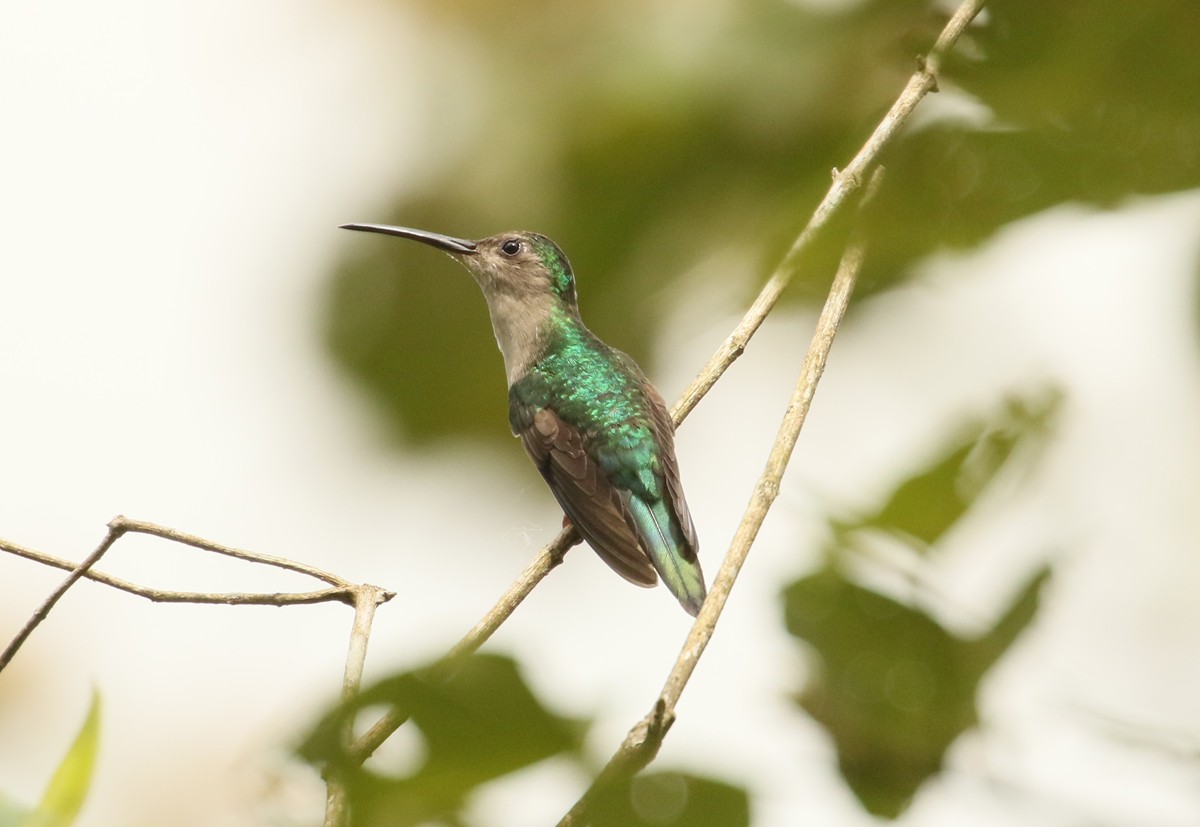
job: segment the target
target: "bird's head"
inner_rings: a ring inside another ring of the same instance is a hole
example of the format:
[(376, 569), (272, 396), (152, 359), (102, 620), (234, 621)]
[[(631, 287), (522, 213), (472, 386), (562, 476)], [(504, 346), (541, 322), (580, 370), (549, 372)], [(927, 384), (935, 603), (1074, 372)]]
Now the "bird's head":
[(572, 310), (577, 306), (575, 280), (568, 259), (556, 243), (543, 235), (526, 231), (509, 231), (475, 241), (404, 227), (370, 224), (346, 224), (343, 228), (391, 235), (418, 241), (446, 252), (462, 264), (471, 274), (491, 304), (495, 298), (514, 300), (518, 303), (540, 303), (550, 296)]

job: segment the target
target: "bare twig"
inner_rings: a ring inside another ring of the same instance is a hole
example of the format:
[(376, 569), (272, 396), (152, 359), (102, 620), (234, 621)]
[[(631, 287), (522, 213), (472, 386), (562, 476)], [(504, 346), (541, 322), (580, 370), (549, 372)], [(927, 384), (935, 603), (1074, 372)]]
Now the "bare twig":
[(357, 587), (354, 623), (352, 629), (344, 675), (342, 695), (344, 699), (349, 699), (358, 693), (361, 685), (370, 631), (376, 608), (392, 598), (394, 593), (369, 584), (365, 584)]
[[(119, 516), (109, 523), (108, 531), (96, 550), (79, 565), (1, 540), (0, 550), (50, 566), (70, 570), (72, 574), (42, 605), (0, 657), (0, 671), (4, 668), (31, 633), (73, 583), (84, 577), (153, 601), (242, 605), (290, 605), (334, 601), (351, 604), (355, 610), (343, 681), (342, 695), (344, 700), (352, 698), (360, 689), (370, 631), (376, 608), (394, 597), (394, 592), (369, 584), (354, 584), (336, 575), (292, 560), (230, 547), (159, 525)], [(279, 593), (269, 594), (175, 592), (147, 588), (98, 572), (90, 571), (92, 565), (125, 533), (141, 533), (248, 562), (266, 565), (307, 575), (328, 584), (330, 588), (304, 593)], [(326, 827), (344, 827), (350, 822), (346, 788), (341, 779), (332, 775), (326, 778), (327, 790)], [(352, 722), (348, 722), (342, 736), (347, 748), (352, 737)]]
[[(376, 608), (391, 598), (391, 593), (370, 584), (357, 587), (355, 603), (355, 614), (345, 668), (342, 693), (343, 702), (351, 700), (360, 691), (370, 630)], [(349, 803), (345, 784), (334, 772), (326, 776), (327, 788), (327, 799), (325, 827), (342, 827), (350, 822)], [(353, 733), (353, 718), (348, 716), (342, 735), (344, 747), (349, 748)]]
[(51, 593), (25, 624), (0, 656), (0, 672), (4, 669), (32, 632), (46, 618), (53, 607), (58, 601), (108, 550), (126, 529), (117, 525), (115, 522), (110, 524), (104, 537), (95, 550), (83, 561), (72, 569), (71, 573), (55, 591)]
[[(353, 605), (354, 597), (353, 587), (349, 584), (309, 592), (287, 593), (243, 593), (231, 592), (215, 593), (165, 590), (142, 586), (102, 572), (90, 569), (83, 574), (83, 578), (156, 602), (237, 605), (270, 605), (277, 606), (306, 604), (335, 601)], [(77, 563), (0, 539), (0, 550), (55, 568), (73, 572)]]
[[(55, 603), (78, 579), (85, 578), (155, 602), (233, 605), (267, 605), (272, 606), (301, 605), (325, 602), (340, 602), (355, 606), (362, 590), (374, 590), (381, 603), (391, 599), (395, 593), (373, 586), (357, 585), (325, 571), (287, 559), (230, 547), (152, 523), (118, 516), (109, 523), (108, 531), (100, 545), (83, 563), (78, 564), (0, 539), (0, 550), (52, 567), (70, 571), (71, 575), (42, 605), (0, 657), (0, 670), (9, 662), (31, 633), (45, 618)], [(146, 534), (248, 562), (266, 565), (307, 575), (329, 584), (329, 588), (305, 592), (275, 593), (215, 593), (162, 590), (143, 586), (91, 569), (92, 565), (121, 537), (128, 533)]]
[[(922, 98), (937, 87), (937, 74), (944, 56), (984, 5), (984, 0), (966, 0), (949, 21), (927, 56), (919, 61), (918, 69), (870, 137), (844, 170), (835, 173), (833, 183), (807, 224), (735, 329), (709, 360), (671, 410), (677, 427), (712, 388), (731, 364), (742, 355), (748, 343), (772, 309), (794, 274), (796, 260), (810, 248), (818, 234), (845, 203), (862, 186), (864, 174), (906, 121)], [(569, 546), (578, 541), (577, 535), (569, 529), (561, 532), (544, 548), (497, 602), (439, 663), (450, 664), (460, 656), (476, 651), (507, 619), (515, 609), (561, 560)], [(393, 709), (354, 743), (349, 757), (357, 762), (365, 761), (408, 717), (404, 710)]]
[[(156, 536), (167, 540), (257, 564), (267, 565), (307, 575), (340, 588), (351, 587), (351, 583), (333, 574), (311, 566), (287, 559), (227, 546), (153, 523), (117, 516), (111, 524), (120, 526), (124, 531)], [(353, 597), (346, 602), (353, 603)]]
[[(632, 728), (616, 752), (588, 789), (559, 823), (559, 827), (581, 824), (590, 802), (597, 792), (630, 777), (643, 768), (655, 757), (674, 719), (674, 708), (713, 634), (726, 601), (768, 511), (778, 495), (779, 487), (827, 360), (834, 337), (846, 310), (863, 258), (862, 243), (854, 239), (845, 251), (821, 314), (793, 393), (766, 464), (704, 604), (651, 711)], [(882, 171), (880, 167), (872, 177), (867, 197), (878, 187)]]

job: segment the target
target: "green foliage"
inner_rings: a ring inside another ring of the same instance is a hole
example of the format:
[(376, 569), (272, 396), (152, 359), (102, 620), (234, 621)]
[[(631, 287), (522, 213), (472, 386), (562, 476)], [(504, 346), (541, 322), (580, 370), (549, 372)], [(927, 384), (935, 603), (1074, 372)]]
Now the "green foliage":
[(1036, 615), (1039, 589), (1050, 573), (1043, 569), (1029, 582), (994, 628), (976, 640), (965, 640), (950, 633), (922, 611), (851, 583), (831, 565), (790, 585), (784, 593), (787, 630), (813, 648), (819, 656), (819, 672), (797, 696), (797, 702), (828, 731), (836, 746), (841, 773), (865, 807), (874, 814), (893, 818), (903, 810), (920, 784), (940, 769), (945, 751), (956, 738), (976, 723), (975, 695), (980, 679)]
[(93, 693), (88, 713), (78, 733), (53, 775), (37, 807), (29, 811), (0, 795), (0, 827), (70, 827), (75, 821), (84, 804), (91, 782), (99, 745), (101, 701), (98, 693)]
[[(494, 655), (476, 655), (464, 660), (448, 678), (444, 669), (426, 668), (405, 672), (379, 682), (330, 714), (301, 747), (301, 755), (347, 782), (355, 825), (417, 825), (439, 820), (454, 824), (461, 823), (463, 808), (471, 791), (481, 785), (558, 754), (578, 759), (584, 724), (551, 713), (521, 678), (514, 660)], [(420, 765), (409, 776), (391, 777), (354, 766), (343, 754), (340, 737), (347, 722), (362, 708), (388, 706), (408, 711), (412, 719), (405, 726), (417, 728), (425, 745)]]
[(37, 809), (34, 823), (48, 827), (68, 827), (73, 824), (83, 805), (91, 782), (99, 743), (100, 719), (100, 696), (94, 691), (88, 713), (74, 741), (53, 775)]
[(836, 544), (852, 544), (867, 531), (882, 531), (906, 542), (916, 551), (922, 551), (933, 545), (957, 522), (1008, 461), (1018, 445), (1028, 449), (1025, 463), (1031, 462), (1034, 450), (1042, 443), (1059, 402), (1058, 392), (1048, 392), (1037, 399), (1010, 399), (987, 421), (968, 424), (950, 441), (944, 453), (930, 464), (898, 485), (884, 504), (871, 512), (831, 521)]
[(589, 810), (589, 824), (594, 827), (748, 827), (750, 820), (749, 800), (744, 790), (716, 780), (680, 773), (656, 772), (638, 775), (630, 781), (607, 788), (594, 799)]
[[(653, 330), (672, 279), (721, 255), (734, 268), (721, 277), (752, 289), (777, 262), (829, 184), (829, 169), (844, 165), (868, 135), (944, 22), (920, 0), (867, 0), (833, 12), (778, 0), (738, 4), (644, 3), (633, 26), (624, 4), (527, 2), (520, 12), (483, 3), (427, 3), (427, 13), (465, 47), (432, 56), (426, 82), (435, 101), (463, 101), (470, 114), (465, 131), (444, 106), (433, 108), (432, 134), (457, 136), (426, 147), (425, 184), (382, 215), (347, 217), (388, 221), (471, 237), (519, 227), (542, 231), (560, 242), (576, 268), (584, 317), (600, 335), (647, 365)], [(886, 155), (889, 178), (865, 221), (870, 254), (860, 283), (865, 290), (880, 289), (907, 277), (915, 263), (933, 251), (982, 243), (1007, 223), (1067, 201), (1111, 207), (1133, 194), (1175, 191), (1200, 185), (1200, 50), (1194, 47), (1200, 8), (1193, 0), (1061, 0), (997, 0), (952, 57), (940, 79), (944, 97), (967, 92), (981, 105), (978, 119), (946, 118), (907, 131)], [(481, 299), (466, 273), (432, 251), (394, 239), (356, 239), (331, 282), (327, 337), (338, 363), (361, 381), (396, 425), (416, 441), (465, 432), (504, 436), (503, 376)], [(801, 267), (791, 297), (823, 296), (839, 251), (836, 231)], [(462, 75), (462, 51), (472, 54), (478, 75)]]
[(1194, 33), (1200, 30), (1200, 5), (1190, 0), (1155, 0), (1130, 4), (1121, 0), (1064, 0), (1050, 4), (1037, 0), (999, 0), (987, 3), (987, 22), (976, 30), (969, 45), (951, 55), (944, 86), (957, 85), (991, 111), (981, 125), (948, 122), (908, 134), (885, 156), (889, 181), (872, 206), (865, 277), (878, 286), (902, 276), (913, 261), (940, 248), (971, 246), (985, 241), (1002, 225), (1067, 201), (1111, 208), (1133, 195), (1172, 192), (1200, 186), (1200, 50), (1196, 50)]
[(826, 566), (790, 585), (783, 594), (787, 630), (812, 648), (819, 659), (815, 677), (796, 695), (799, 705), (825, 727), (836, 745), (841, 773), (865, 807), (878, 816), (897, 817), (923, 781), (939, 771), (947, 747), (977, 721), (975, 698), (980, 679), (1036, 616), (1040, 588), (1049, 576), (1048, 568), (1035, 573), (988, 633), (970, 641), (948, 631), (925, 612), (853, 583), (840, 564), (854, 555), (871, 533), (881, 533), (922, 553), (959, 522), (1002, 470), (1033, 463), (1058, 404), (1058, 395), (1050, 393), (1030, 401), (1011, 398), (986, 420), (962, 427), (925, 466), (900, 483), (877, 510), (831, 523), (833, 540)]
[[(467, 825), (465, 809), (478, 788), (553, 756), (573, 762), (586, 772), (592, 771), (582, 755), (582, 738), (588, 722), (559, 716), (544, 705), (523, 680), (514, 661), (506, 657), (477, 654), (462, 660), (453, 671), (442, 664), (404, 672), (380, 681), (328, 713), (299, 748), (301, 756), (346, 784), (354, 826)], [(748, 800), (745, 791), (714, 779), (664, 772), (643, 775), (605, 791), (595, 802), (592, 824), (667, 827), (685, 824), (730, 827), (748, 823)], [(345, 756), (343, 734), (360, 710), (392, 707), (410, 715), (405, 727), (415, 728), (423, 745), (414, 769), (404, 776), (387, 775), (357, 765)]]

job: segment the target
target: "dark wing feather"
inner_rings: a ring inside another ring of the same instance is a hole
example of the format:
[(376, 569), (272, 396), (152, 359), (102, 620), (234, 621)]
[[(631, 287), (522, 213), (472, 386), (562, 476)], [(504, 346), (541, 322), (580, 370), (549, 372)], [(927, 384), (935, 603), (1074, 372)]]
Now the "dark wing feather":
[(666, 489), (665, 499), (671, 505), (687, 544), (687, 548), (680, 550), (689, 562), (697, 562), (698, 536), (684, 494), (674, 447), (674, 422), (659, 392), (647, 381), (643, 379), (643, 391), (650, 404), (656, 440), (662, 449), (660, 453), (661, 469)]
[(601, 558), (622, 577), (638, 586), (651, 587), (657, 583), (657, 575), (650, 561), (641, 550), (639, 540), (632, 530), (623, 497), (610, 483), (604, 471), (586, 452), (580, 432), (562, 419), (550, 408), (539, 408), (517, 431), (522, 443), (567, 515)]

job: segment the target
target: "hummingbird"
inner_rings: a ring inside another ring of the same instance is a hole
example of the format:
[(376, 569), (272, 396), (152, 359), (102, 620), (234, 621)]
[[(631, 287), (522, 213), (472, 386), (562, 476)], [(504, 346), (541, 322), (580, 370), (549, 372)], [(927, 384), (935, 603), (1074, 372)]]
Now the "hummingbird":
[(601, 341), (580, 319), (574, 274), (563, 250), (546, 236), (526, 231), (505, 232), (475, 241), (405, 227), (354, 223), (341, 228), (384, 234), (414, 240), (441, 250), (464, 266), (483, 292), (507, 375), (510, 425), (571, 523), (606, 564), (630, 583), (652, 588), (660, 577), (687, 612), (697, 616), (707, 591), (698, 558), (698, 536), (684, 496), (674, 445), (674, 425), (664, 401), (632, 358)]

